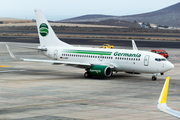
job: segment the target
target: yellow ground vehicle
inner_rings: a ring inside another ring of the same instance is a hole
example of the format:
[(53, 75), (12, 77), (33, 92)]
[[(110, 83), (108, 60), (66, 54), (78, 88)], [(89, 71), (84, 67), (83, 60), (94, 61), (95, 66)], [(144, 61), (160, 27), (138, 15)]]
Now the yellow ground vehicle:
[(99, 48), (104, 48), (113, 49), (115, 47), (112, 45), (108, 44), (104, 44)]

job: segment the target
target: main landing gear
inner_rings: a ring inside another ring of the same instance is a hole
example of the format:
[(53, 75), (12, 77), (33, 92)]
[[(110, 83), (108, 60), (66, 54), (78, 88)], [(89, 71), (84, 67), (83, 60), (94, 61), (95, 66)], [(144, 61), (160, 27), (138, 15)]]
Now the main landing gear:
[(152, 76), (152, 80), (155, 81), (157, 80), (157, 77), (156, 76)]
[(88, 73), (90, 72), (85, 72), (84, 75), (85, 78), (88, 78), (93, 77)]

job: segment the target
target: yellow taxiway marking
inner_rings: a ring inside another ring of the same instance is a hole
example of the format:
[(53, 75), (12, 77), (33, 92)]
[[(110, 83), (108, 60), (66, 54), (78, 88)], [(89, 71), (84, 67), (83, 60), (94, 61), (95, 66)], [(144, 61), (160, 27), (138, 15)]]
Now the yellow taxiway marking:
[(0, 65), (0, 67), (10, 67), (12, 66), (6, 65)]

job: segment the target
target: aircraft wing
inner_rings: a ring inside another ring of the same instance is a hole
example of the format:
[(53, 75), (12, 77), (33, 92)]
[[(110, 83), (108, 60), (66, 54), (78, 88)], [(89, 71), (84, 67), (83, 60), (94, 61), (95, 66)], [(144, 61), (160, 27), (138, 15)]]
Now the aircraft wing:
[(180, 118), (180, 112), (172, 109), (168, 107), (166, 103), (167, 97), (168, 92), (169, 84), (170, 77), (167, 77), (165, 82), (164, 85), (164, 86), (161, 93), (157, 104), (157, 108), (161, 111), (174, 116)]
[[(102, 63), (104, 64), (98, 63), (100, 64), (96, 63), (97, 64), (87, 63), (73, 62), (62, 61), (54, 60), (50, 60), (36, 59), (31, 59), (17, 58), (13, 53), (13, 51), (12, 53), (8, 45), (6, 45), (8, 51), (10, 55), (13, 59), (24, 61), (31, 62), (37, 62), (52, 63), (54, 65), (65, 64), (66, 65), (82, 68), (82, 67), (86, 68), (90, 68), (92, 66), (101, 65), (105, 65), (113, 69), (115, 69), (115, 66), (111, 64), (107, 63)], [(43, 50), (45, 50), (44, 48)]]
[(42, 62), (46, 63), (59, 64), (76, 65), (74, 66), (87, 66), (87, 67), (92, 65), (90, 63), (86, 63), (74, 62), (60, 61), (56, 60), (45, 60), (41, 59), (43, 60), (39, 59), (31, 59), (17, 58), (13, 53), (12, 51), (11, 53), (10, 47), (9, 49), (8, 45), (6, 45), (8, 51), (10, 55), (13, 59), (24, 61), (33, 62)]
[[(28, 49), (39, 50), (43, 51), (47, 51), (47, 48), (35, 47), (23, 46), (15, 45), (11, 45), (11, 46), (24, 48)], [(6, 46), (7, 48), (7, 45)]]
[(21, 60), (29, 62), (42, 62), (46, 63), (59, 64), (67, 64), (74, 65), (87, 66), (91, 66), (91, 64), (90, 63), (86, 63), (72, 62), (61, 61), (53, 60), (48, 60), (34, 59), (25, 59), (21, 58)]
[(111, 64), (107, 63), (106, 65), (106, 63), (100, 64), (102, 63), (97, 64), (99, 63), (96, 64), (88, 63), (72, 62), (62, 61), (55, 60), (51, 60), (37, 59), (31, 59), (17, 58), (13, 53), (13, 51), (12, 53), (8, 45), (6, 45), (8, 51), (10, 55), (13, 59), (24, 61), (31, 62), (37, 62), (52, 63), (54, 65), (65, 64), (66, 65), (82, 68), (82, 67), (85, 68), (90, 68), (92, 66), (101, 65), (105, 65), (113, 69), (115, 68), (115, 66)]

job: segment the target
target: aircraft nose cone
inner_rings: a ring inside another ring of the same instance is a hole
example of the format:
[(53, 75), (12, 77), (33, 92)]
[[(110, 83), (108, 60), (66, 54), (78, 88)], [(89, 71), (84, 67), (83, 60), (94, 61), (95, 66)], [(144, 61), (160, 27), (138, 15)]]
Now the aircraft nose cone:
[(168, 63), (166, 68), (168, 69), (166, 70), (170, 70), (174, 68), (174, 65), (170, 62)]
[(173, 70), (174, 66), (171, 62), (171, 70), (172, 68)]

